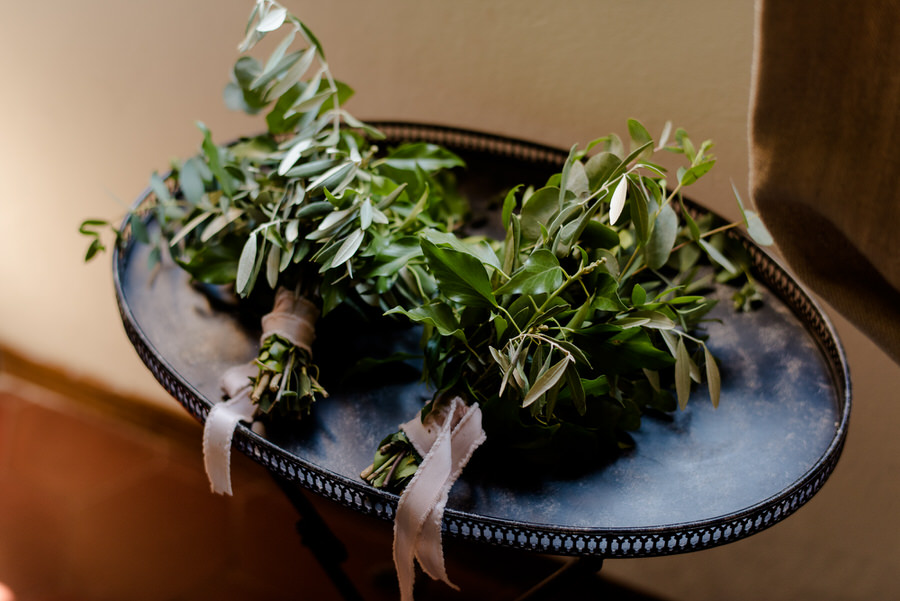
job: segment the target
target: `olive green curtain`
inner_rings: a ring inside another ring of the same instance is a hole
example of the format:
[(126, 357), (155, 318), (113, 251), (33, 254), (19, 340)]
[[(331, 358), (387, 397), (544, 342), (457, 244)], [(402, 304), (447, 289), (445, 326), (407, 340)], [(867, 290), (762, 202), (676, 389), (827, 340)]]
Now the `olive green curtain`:
[(900, 363), (900, 1), (759, 0), (750, 116), (751, 194), (785, 259), (796, 275), (896, 360)]

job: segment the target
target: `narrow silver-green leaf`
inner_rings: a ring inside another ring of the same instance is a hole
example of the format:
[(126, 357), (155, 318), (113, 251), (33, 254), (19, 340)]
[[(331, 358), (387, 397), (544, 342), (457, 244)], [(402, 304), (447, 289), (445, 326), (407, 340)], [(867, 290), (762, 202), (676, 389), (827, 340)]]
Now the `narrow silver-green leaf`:
[(774, 239), (756, 212), (748, 209), (745, 213), (748, 233), (755, 242), (763, 246), (770, 246), (774, 244)]
[(225, 213), (217, 215), (214, 219), (210, 221), (201, 234), (200, 238), (202, 242), (206, 242), (228, 225), (244, 214), (244, 210), (234, 207), (230, 207)]
[(362, 243), (365, 233), (361, 230), (354, 230), (344, 241), (332, 260), (331, 265), (332, 268), (340, 266), (354, 256)]
[(522, 403), (522, 407), (528, 407), (549, 390), (556, 385), (565, 373), (566, 368), (571, 359), (568, 355), (550, 367), (536, 379)]
[(679, 407), (682, 411), (686, 408), (690, 394), (691, 383), (690, 368), (691, 360), (683, 340), (680, 336), (676, 347), (675, 360), (675, 374), (676, 394)]
[(362, 230), (367, 230), (371, 225), (373, 221), (373, 213), (374, 209), (369, 198), (366, 198), (362, 203), (360, 209), (360, 225)]
[(267, 255), (266, 270), (266, 276), (268, 284), (272, 289), (276, 288), (278, 281), (279, 268), (281, 261), (281, 248), (276, 244), (272, 244)]
[(316, 53), (315, 47), (311, 46), (300, 57), (287, 71), (279, 82), (271, 89), (266, 98), (279, 98), (292, 87), (301, 80), (309, 68)]
[(279, 175), (284, 176), (297, 162), (303, 153), (313, 145), (313, 140), (308, 138), (302, 139), (291, 147), (285, 155), (280, 163), (277, 171)]
[(204, 221), (210, 217), (213, 213), (209, 211), (206, 211), (195, 217), (185, 224), (173, 238), (169, 242), (170, 246), (174, 246)]
[(698, 243), (708, 255), (711, 260), (718, 264), (729, 272), (733, 274), (738, 272), (738, 270), (720, 251), (703, 239), (699, 239)]
[(707, 382), (710, 398), (713, 406), (717, 408), (719, 404), (721, 388), (721, 382), (719, 370), (714, 357), (707, 347), (703, 344)]
[(257, 237), (255, 233), (249, 236), (242, 250), (239, 260), (235, 286), (239, 294), (245, 294), (251, 279), (256, 261), (257, 245)]

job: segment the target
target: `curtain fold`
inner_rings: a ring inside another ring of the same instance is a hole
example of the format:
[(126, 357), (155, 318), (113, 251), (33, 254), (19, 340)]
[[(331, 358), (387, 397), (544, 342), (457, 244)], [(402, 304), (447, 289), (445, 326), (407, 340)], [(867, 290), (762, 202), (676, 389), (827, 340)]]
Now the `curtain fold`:
[(900, 363), (900, 137), (900, 1), (841, 2), (804, 0), (780, 1), (758, 0), (750, 121), (750, 185), (752, 198), (788, 264), (799, 278), (881, 347), (895, 361)]

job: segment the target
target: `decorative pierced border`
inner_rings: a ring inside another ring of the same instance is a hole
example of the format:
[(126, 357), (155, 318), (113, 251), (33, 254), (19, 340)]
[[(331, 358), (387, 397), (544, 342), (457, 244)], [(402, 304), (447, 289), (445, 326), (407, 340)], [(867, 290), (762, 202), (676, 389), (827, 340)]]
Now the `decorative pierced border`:
[[(835, 468), (845, 441), (850, 415), (851, 387), (846, 357), (832, 326), (817, 305), (792, 277), (773, 258), (742, 235), (738, 235), (753, 260), (756, 276), (789, 307), (809, 330), (827, 359), (839, 396), (841, 418), (829, 448), (799, 481), (779, 494), (743, 511), (706, 521), (676, 524), (659, 528), (614, 529), (559, 527), (478, 516), (449, 508), (445, 511), (443, 529), (446, 534), (460, 539), (557, 555), (585, 555), (614, 558), (657, 556), (701, 550), (739, 540), (769, 527), (796, 511), (819, 491)], [(393, 519), (398, 496), (346, 478), (286, 453), (240, 424), (233, 443), (239, 450), (281, 477), (359, 512), (388, 520)], [(387, 122), (374, 124), (386, 134), (389, 142), (417, 140), (442, 144), (452, 149), (479, 151), (533, 163), (562, 164), (568, 153), (547, 146), (455, 128), (412, 123)], [(140, 357), (163, 387), (202, 424), (212, 404), (186, 381), (153, 349), (125, 302), (122, 281), (131, 242), (113, 255), (113, 268), (118, 307), (126, 333)]]

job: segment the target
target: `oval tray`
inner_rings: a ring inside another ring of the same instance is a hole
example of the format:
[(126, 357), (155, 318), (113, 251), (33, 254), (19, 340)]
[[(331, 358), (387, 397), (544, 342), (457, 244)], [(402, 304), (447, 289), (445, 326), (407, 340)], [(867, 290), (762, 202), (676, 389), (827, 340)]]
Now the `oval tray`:
[[(732, 312), (728, 288), (719, 289), (718, 321), (709, 325), (710, 347), (722, 364), (722, 402), (717, 410), (698, 391), (686, 410), (676, 412), (671, 421), (645, 419), (634, 448), (615, 461), (575, 478), (536, 475), (526, 480), (504, 478), (502, 466), (484, 465), (466, 471), (454, 487), (444, 517), (444, 532), (458, 538), (554, 554), (635, 557), (687, 552), (735, 541), (768, 527), (797, 510), (821, 488), (838, 460), (847, 431), (850, 409), (850, 382), (846, 359), (832, 326), (807, 293), (770, 256), (742, 237), (752, 257), (757, 278), (765, 287), (763, 308), (749, 313)], [(130, 243), (113, 257), (115, 286), (124, 327), (137, 352), (161, 384), (201, 423), (220, 396), (218, 377), (227, 367), (252, 360), (258, 349), (258, 327), (210, 304), (209, 297), (190, 285), (186, 273), (169, 263), (153, 273), (146, 268), (148, 248)], [(380, 439), (416, 413), (429, 393), (421, 383), (409, 381), (337, 390), (315, 406), (312, 418), (297, 426), (271, 429), (263, 439), (242, 424), (235, 433), (235, 446), (280, 477), (366, 514), (392, 520), (398, 496), (369, 487), (358, 476)], [(378, 123), (391, 143), (414, 139), (440, 143), (460, 153), (469, 165), (459, 176), (460, 187), (472, 200), (476, 214), (498, 199), (512, 185), (522, 182), (539, 184), (560, 167), (568, 153), (553, 148), (465, 130), (408, 123)], [(417, 337), (397, 332), (396, 344), (416, 347)]]

